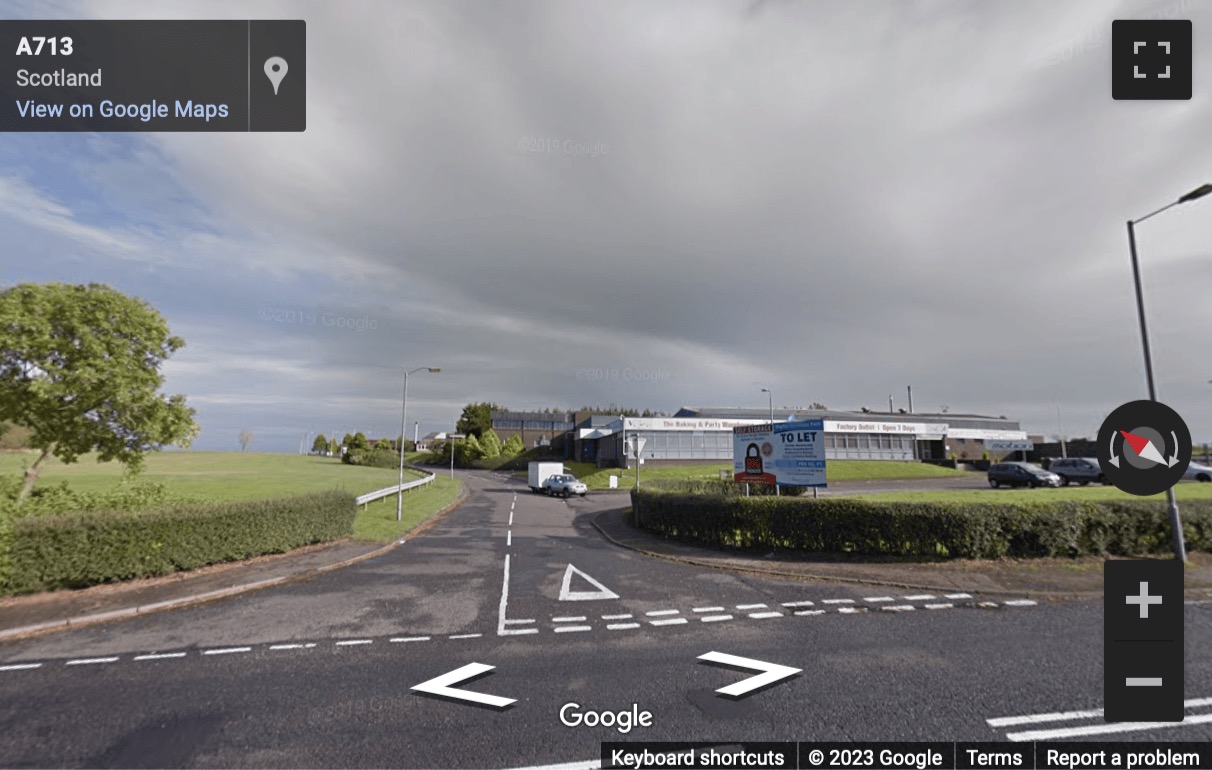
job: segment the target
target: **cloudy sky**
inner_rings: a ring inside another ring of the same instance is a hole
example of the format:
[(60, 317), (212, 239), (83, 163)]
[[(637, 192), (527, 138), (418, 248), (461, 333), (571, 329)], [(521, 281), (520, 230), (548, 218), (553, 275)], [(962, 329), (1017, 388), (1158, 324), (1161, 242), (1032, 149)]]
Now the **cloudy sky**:
[[(102, 282), (151, 302), (188, 343), (166, 366), (167, 392), (186, 394), (202, 422), (199, 449), (235, 449), (240, 430), (255, 432), (254, 450), (294, 451), (309, 431), (395, 435), (400, 422), (401, 365), (443, 368), (410, 380), (408, 432), (449, 429), (467, 401), (491, 400), (517, 409), (611, 404), (672, 411), (683, 405), (765, 407), (768, 384), (778, 405), (883, 408), (912, 384), (916, 409), (1008, 415), (1037, 433), (1062, 433), (1089, 436), (1116, 405), (1146, 396), (1125, 224), (1212, 180), (1212, 5), (1191, 0), (1144, 2), (1069, 1), (587, 0), (480, 2), (0, 2), (0, 18), (302, 18), (308, 22), (308, 130), (300, 134), (5, 134), (0, 142), (0, 282)], [(1212, 197), (1170, 210), (1137, 229), (1160, 398), (1184, 415), (1197, 442), (1212, 439)], [(1196, 30), (1193, 100), (1114, 102), (1110, 86), (1110, 24), (1115, 18), (1188, 18)]]

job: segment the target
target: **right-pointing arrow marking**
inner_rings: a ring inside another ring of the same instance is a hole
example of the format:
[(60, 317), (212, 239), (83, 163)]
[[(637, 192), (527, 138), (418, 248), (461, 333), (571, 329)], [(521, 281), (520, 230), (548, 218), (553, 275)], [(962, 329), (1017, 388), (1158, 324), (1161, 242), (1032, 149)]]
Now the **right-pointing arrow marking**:
[(494, 666), (474, 662), (414, 686), (412, 690), (433, 695), (460, 700), (501, 709), (511, 706), (517, 700), (454, 688), (458, 685), (493, 670)]
[(759, 689), (771, 686), (799, 674), (803, 670), (795, 668), (713, 651), (697, 657), (703, 661), (760, 672), (760, 673), (715, 691), (720, 694), (735, 698), (745, 697)]

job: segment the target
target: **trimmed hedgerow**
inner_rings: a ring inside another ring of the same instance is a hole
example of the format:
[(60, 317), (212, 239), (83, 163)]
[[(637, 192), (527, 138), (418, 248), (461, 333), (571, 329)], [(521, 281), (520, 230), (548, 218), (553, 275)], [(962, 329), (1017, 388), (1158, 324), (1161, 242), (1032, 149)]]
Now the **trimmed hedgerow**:
[(356, 508), (354, 495), (333, 491), (288, 498), (220, 503), (185, 503), (142, 511), (91, 511), (10, 519), (9, 573), (5, 580), (3, 559), (0, 559), (0, 586), (4, 593), (24, 593), (61, 588), (76, 588), (104, 582), (159, 575), (289, 550), (351, 535)]
[[(682, 540), (723, 548), (781, 548), (801, 551), (928, 558), (1071, 557), (1095, 555), (1137, 556), (1165, 552), (1170, 548), (1169, 524), (1165, 507), (1152, 500), (1097, 501), (1041, 501), (1028, 503), (884, 502), (868, 498), (813, 499), (676, 493), (642, 489), (631, 493), (636, 519), (646, 529)], [(1212, 551), (1212, 500), (1192, 500), (1183, 503), (1183, 528), (1188, 550)]]

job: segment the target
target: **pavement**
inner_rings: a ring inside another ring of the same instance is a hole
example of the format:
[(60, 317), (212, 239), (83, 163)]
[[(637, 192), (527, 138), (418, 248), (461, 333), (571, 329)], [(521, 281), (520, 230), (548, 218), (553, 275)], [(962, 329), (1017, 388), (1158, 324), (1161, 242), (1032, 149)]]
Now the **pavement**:
[[(789, 578), (940, 591), (957, 590), (1028, 597), (1039, 601), (1101, 597), (1103, 558), (977, 561), (966, 560), (926, 563), (894, 560), (850, 559), (828, 555), (773, 551), (756, 553), (715, 550), (678, 542), (630, 526), (625, 491), (593, 493), (617, 499), (617, 506), (597, 514), (591, 521), (600, 534), (616, 545), (654, 557), (712, 569)], [(346, 539), (235, 563), (222, 564), (168, 576), (0, 599), (0, 640), (17, 639), (222, 599), (308, 578), (385, 554), (410, 538), (418, 536), (461, 503), (462, 499), (400, 540), (387, 544)], [(1191, 553), (1186, 576), (1187, 599), (1212, 600), (1212, 554)]]

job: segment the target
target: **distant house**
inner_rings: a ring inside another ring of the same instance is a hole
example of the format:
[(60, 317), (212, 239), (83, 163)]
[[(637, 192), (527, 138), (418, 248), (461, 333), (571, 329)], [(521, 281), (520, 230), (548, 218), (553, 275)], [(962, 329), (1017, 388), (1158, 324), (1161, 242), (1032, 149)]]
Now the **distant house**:
[(436, 443), (445, 439), (445, 433), (432, 432), (416, 441), (416, 451), (430, 451)]

